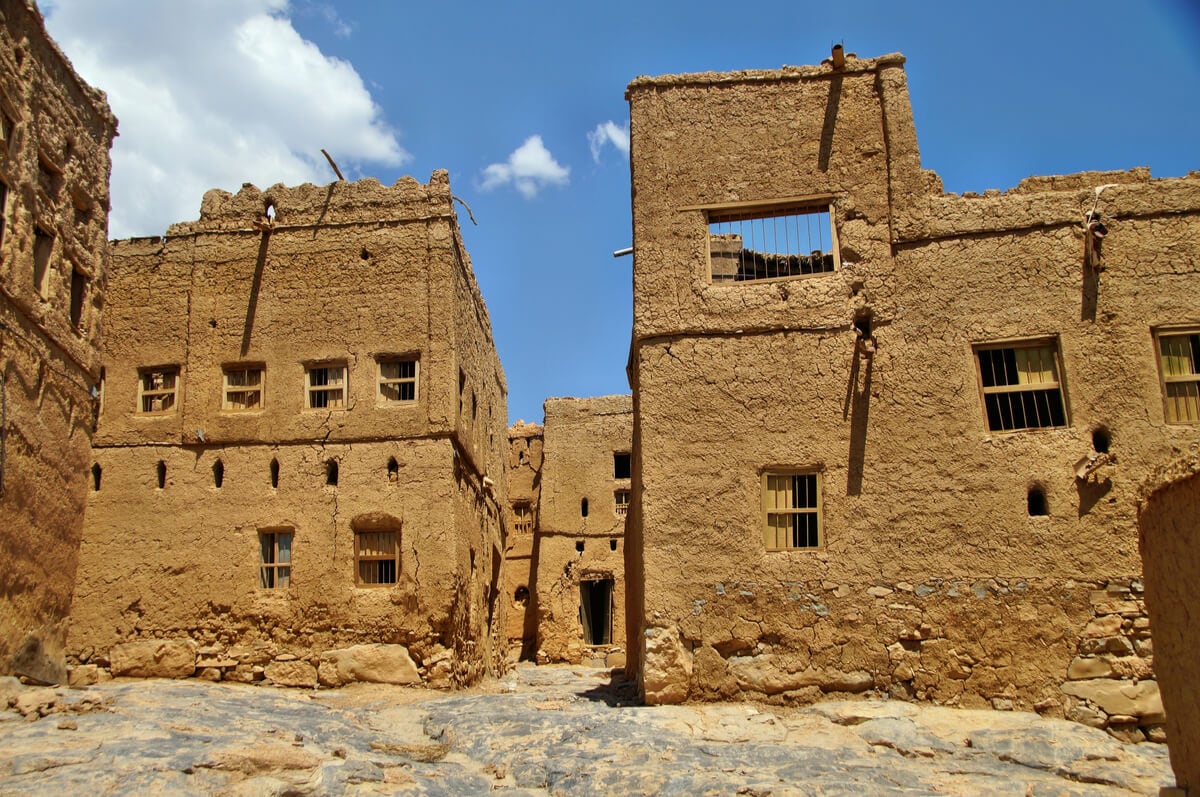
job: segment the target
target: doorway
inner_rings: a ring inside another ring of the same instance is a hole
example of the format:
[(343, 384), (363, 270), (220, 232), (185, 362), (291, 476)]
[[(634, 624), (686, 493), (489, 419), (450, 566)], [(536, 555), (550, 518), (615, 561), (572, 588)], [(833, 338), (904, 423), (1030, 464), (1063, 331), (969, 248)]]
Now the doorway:
[(583, 581), (580, 584), (581, 602), (580, 617), (584, 635), (584, 643), (588, 645), (610, 645), (612, 640), (613, 578), (603, 578)]

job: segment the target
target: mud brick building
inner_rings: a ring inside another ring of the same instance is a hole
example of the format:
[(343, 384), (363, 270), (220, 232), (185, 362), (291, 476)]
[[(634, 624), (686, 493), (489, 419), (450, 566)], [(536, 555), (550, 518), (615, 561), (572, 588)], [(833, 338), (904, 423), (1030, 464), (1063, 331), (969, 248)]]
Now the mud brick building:
[(875, 691), (950, 704), (1024, 708), (1073, 717), (1136, 738), (1161, 735), (1162, 710), (1151, 668), (1152, 644), (1142, 601), (1135, 512), (1137, 487), (1151, 470), (1197, 439), (1200, 414), (1200, 175), (1152, 180), (1147, 170), (1030, 178), (1005, 193), (946, 195), (936, 174), (922, 169), (901, 55), (861, 60), (838, 52), (821, 66), (639, 78), (629, 85), (634, 248), (634, 323), (630, 368), (634, 396), (633, 502), (627, 548), (632, 666), (650, 703), (745, 696), (804, 703), (824, 693)]
[(100, 378), (99, 330), (105, 294), (110, 149), (117, 125), (103, 94), (84, 83), (45, 31), (42, 19), (33, 2), (0, 1), (0, 243), (0, 595), (0, 674), (19, 674), (47, 682), (64, 681), (67, 622), (75, 579), (86, 498), (86, 472), (93, 428), (93, 392)]
[(537, 618), (535, 597), (532, 591), (536, 588), (535, 547), (543, 460), (544, 426), (518, 421), (509, 428), (508, 492), (510, 504), (504, 566), (505, 592), (510, 601), (507, 623), (507, 634), (510, 660), (533, 660), (536, 654), (537, 634)]
[(102, 399), (69, 649), (85, 680), (105, 668), (116, 674), (174, 674), (306, 685), (362, 679), (446, 685), (471, 682), (501, 662), (507, 601), (500, 599), (506, 478), (506, 385), (491, 335), (489, 316), (462, 244), (446, 171), (437, 171), (426, 185), (406, 177), (387, 188), (374, 180), (206, 193), (198, 221), (172, 225), (166, 237), (113, 242)]

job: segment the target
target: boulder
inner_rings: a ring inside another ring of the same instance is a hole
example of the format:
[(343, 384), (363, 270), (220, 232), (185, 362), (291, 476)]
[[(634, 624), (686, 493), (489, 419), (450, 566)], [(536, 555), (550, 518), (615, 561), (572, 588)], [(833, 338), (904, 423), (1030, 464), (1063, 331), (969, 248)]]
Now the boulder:
[(1105, 679), (1067, 681), (1060, 687), (1063, 692), (1087, 700), (1103, 709), (1108, 715), (1127, 715), (1139, 718), (1142, 724), (1156, 724), (1166, 721), (1157, 681), (1146, 680), (1136, 682)]
[(111, 673), (116, 676), (180, 678), (190, 677), (195, 673), (196, 645), (192, 640), (177, 639), (173, 640), (142, 640), (119, 644), (111, 649), (109, 655)]
[(404, 646), (396, 644), (364, 644), (327, 652), (323, 658), (336, 666), (338, 679), (342, 682), (360, 681), (391, 684), (413, 684), (422, 682), (418, 669)]
[(273, 682), (283, 686), (303, 687), (316, 688), (318, 681), (316, 668), (302, 660), (291, 660), (289, 661), (273, 661), (264, 668), (265, 676)]
[(650, 627), (645, 630), (645, 656), (643, 662), (643, 679), (646, 705), (672, 704), (683, 702), (687, 697), (693, 668), (691, 657), (683, 645), (676, 627)]

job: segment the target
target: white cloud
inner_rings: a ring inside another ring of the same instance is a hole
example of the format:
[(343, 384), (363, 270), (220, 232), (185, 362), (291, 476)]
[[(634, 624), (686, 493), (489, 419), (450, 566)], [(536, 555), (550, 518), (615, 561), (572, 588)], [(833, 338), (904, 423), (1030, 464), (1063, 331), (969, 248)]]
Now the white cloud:
[(569, 181), (569, 168), (559, 164), (545, 147), (540, 135), (532, 135), (508, 157), (507, 162), (490, 164), (483, 171), (482, 190), (489, 190), (511, 183), (525, 198), (533, 198), (543, 188), (549, 185), (566, 186)]
[(606, 144), (610, 144), (622, 153), (628, 158), (630, 143), (630, 136), (628, 122), (620, 126), (610, 120), (597, 125), (595, 129), (587, 134), (592, 156), (595, 162), (599, 162), (602, 149)]
[(45, 4), (48, 28), (85, 80), (107, 93), (120, 125), (113, 151), (111, 237), (162, 234), (170, 223), (196, 219), (203, 193), (214, 186), (235, 192), (244, 181), (265, 188), (275, 183), (327, 183), (335, 179), (319, 150), (326, 147), (349, 178), (371, 165), (396, 166), (410, 159), (351, 64), (322, 54), (314, 43), (302, 39), (290, 22), (288, 0), (207, 0), (201, 3), (152, 0), (54, 0)]

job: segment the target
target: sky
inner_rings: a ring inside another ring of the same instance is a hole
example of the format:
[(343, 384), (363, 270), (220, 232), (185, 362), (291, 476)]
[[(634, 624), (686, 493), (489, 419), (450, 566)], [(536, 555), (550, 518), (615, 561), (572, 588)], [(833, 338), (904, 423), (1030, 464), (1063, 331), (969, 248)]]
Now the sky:
[(1200, 168), (1200, 0), (1009, 0), (1005, 3), (769, 0), (749, 4), (610, 0), (606, 3), (334, 0), (40, 0), (49, 30), (86, 81), (106, 91), (120, 126), (113, 154), (111, 238), (163, 234), (171, 223), (198, 219), (202, 194), (210, 188), (332, 182), (335, 177), (319, 151), (327, 148), (348, 180), (372, 176), (387, 185), (408, 174), (425, 183), (435, 169), (449, 169), (452, 191), (472, 208), (477, 227), (460, 211), (463, 236), (488, 307), (508, 386), (509, 419), (540, 422), (546, 397), (628, 393), (625, 370), (632, 322), (631, 258), (611, 254), (631, 244), (627, 85), (635, 76), (818, 64), (836, 42), (862, 57), (904, 52), (923, 166), (939, 173), (948, 192), (1008, 189), (1029, 175), (1149, 166), (1154, 177), (1180, 176)]

